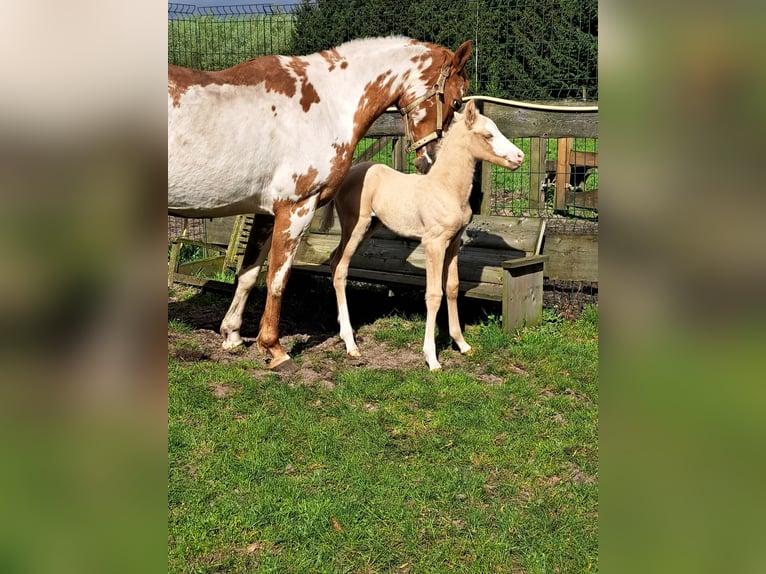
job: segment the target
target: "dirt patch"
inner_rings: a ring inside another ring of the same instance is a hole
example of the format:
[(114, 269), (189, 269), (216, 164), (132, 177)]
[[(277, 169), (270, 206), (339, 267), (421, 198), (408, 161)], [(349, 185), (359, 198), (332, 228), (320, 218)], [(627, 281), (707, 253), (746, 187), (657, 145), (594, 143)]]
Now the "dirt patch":
[[(356, 336), (362, 357), (351, 357), (346, 354), (345, 345), (338, 335), (334, 294), (327, 293), (313, 297), (310, 290), (302, 297), (285, 297), (280, 325), (281, 343), (294, 359), (298, 367), (296, 372), (279, 375), (291, 384), (317, 385), (332, 388), (338, 371), (359, 368), (382, 370), (427, 369), (420, 339), (403, 346), (377, 340), (375, 335), (376, 319), (393, 315), (413, 316), (425, 313), (422, 293), (389, 295), (385, 292), (355, 292), (348, 297), (358, 328)], [(267, 357), (262, 355), (255, 344), (262, 306), (259, 293), (255, 293), (246, 309), (241, 334), (245, 345), (234, 351), (224, 350), (218, 328), (228, 307), (231, 295), (200, 292), (190, 287), (175, 286), (169, 297), (169, 319), (176, 325), (169, 327), (168, 338), (169, 355), (179, 360), (190, 361), (204, 360), (222, 363), (248, 362), (255, 375), (270, 373)], [(445, 370), (466, 365), (466, 359), (446, 341), (437, 341), (439, 358)], [(472, 320), (474, 302), (468, 302), (460, 315)], [(500, 384), (497, 377), (486, 375), (489, 383)], [(499, 311), (492, 306), (490, 313)]]
[[(292, 384), (304, 384), (331, 387), (338, 371), (359, 368), (382, 370), (428, 369), (422, 351), (422, 340), (397, 345), (376, 339), (376, 321), (393, 317), (402, 317), (418, 321), (424, 321), (425, 309), (422, 290), (415, 289), (390, 292), (388, 288), (349, 284), (347, 295), (362, 357), (349, 357), (338, 334), (334, 292), (328, 279), (318, 277), (304, 278), (292, 276), (283, 299), (280, 325), (281, 343), (294, 359), (299, 370), (279, 376)], [(212, 361), (220, 363), (248, 362), (255, 375), (270, 373), (267, 357), (261, 355), (255, 343), (265, 300), (265, 289), (254, 288), (245, 310), (241, 332), (244, 346), (232, 351), (223, 349), (219, 327), (231, 300), (231, 293), (208, 292), (177, 284), (169, 292), (168, 313), (171, 323), (168, 334), (168, 351), (170, 356), (183, 361)], [(476, 324), (501, 314), (500, 303), (462, 298), (459, 302), (461, 320), (467, 324)], [(468, 363), (468, 359), (453, 348), (448, 338), (441, 338), (436, 340), (439, 360), (445, 370), (460, 368)], [(503, 378), (494, 374), (484, 373), (478, 365), (474, 376), (490, 385), (503, 385)], [(577, 308), (559, 300), (558, 312), (568, 317), (579, 314)], [(443, 306), (437, 319), (440, 334), (447, 334), (446, 310)], [(527, 374), (523, 366), (513, 364), (510, 369), (512, 373), (523, 376)]]

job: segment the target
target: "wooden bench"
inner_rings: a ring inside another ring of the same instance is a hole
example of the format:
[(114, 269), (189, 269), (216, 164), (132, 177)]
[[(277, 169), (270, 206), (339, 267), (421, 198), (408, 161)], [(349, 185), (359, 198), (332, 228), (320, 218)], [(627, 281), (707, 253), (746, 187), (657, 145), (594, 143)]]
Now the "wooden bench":
[[(459, 255), (460, 290), (465, 296), (502, 302), (503, 328), (510, 334), (521, 326), (538, 324), (542, 318), (543, 271), (549, 256), (540, 254), (546, 222), (542, 218), (476, 215), (464, 233)], [(348, 278), (366, 282), (425, 287), (425, 254), (419, 242), (400, 237), (382, 227), (359, 248), (352, 259)], [(174, 281), (217, 290), (232, 291), (231, 284), (202, 276), (229, 268), (236, 271), (240, 264), (253, 216), (238, 216), (229, 222), (231, 233), (228, 245), (218, 245), (180, 238), (173, 241), (169, 267), (169, 283)], [(318, 214), (300, 245), (293, 264), (293, 271), (330, 275), (329, 258), (341, 238), (338, 222), (326, 232), (320, 230), (321, 213)], [(178, 264), (180, 249), (183, 244), (202, 246), (219, 254), (184, 264)]]
[[(540, 218), (497, 216), (475, 216), (463, 235), (459, 256), (460, 290), (468, 297), (502, 301), (504, 330), (510, 333), (522, 326), (538, 324), (542, 318), (542, 297), (544, 265), (548, 257), (540, 254), (546, 221)], [(400, 237), (381, 227), (360, 247), (351, 260), (348, 278), (368, 282), (425, 287), (425, 253), (419, 242)], [(319, 213), (300, 246), (293, 264), (293, 271), (330, 274), (329, 263), (330, 255), (339, 243), (340, 229), (338, 223), (326, 232), (320, 231)]]

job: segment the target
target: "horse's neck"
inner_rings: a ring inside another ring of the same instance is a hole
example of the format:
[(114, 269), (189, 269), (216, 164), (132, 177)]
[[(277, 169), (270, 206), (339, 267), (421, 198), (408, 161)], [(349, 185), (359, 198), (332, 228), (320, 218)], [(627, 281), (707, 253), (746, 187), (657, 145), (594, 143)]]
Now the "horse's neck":
[[(384, 113), (387, 108), (395, 104), (399, 105), (404, 95), (413, 89), (409, 67), (413, 55), (418, 53), (416, 48), (411, 45), (387, 45), (378, 53), (356, 52), (354, 46), (350, 47), (350, 52), (343, 55), (353, 63), (347, 67), (347, 74), (338, 85), (337, 95), (345, 101), (355, 101), (359, 96), (358, 105), (355, 109), (355, 119), (364, 128), (359, 137), (363, 136), (375, 120)], [(360, 70), (375, 70), (376, 77), (372, 78), (368, 74), (356, 72)]]
[(452, 134), (457, 137), (445, 141), (437, 155), (436, 161), (425, 177), (430, 177), (441, 182), (440, 188), (447, 189), (458, 196), (461, 204), (467, 204), (469, 200), (476, 163), (476, 160), (468, 150), (463, 142), (459, 141), (460, 134)]

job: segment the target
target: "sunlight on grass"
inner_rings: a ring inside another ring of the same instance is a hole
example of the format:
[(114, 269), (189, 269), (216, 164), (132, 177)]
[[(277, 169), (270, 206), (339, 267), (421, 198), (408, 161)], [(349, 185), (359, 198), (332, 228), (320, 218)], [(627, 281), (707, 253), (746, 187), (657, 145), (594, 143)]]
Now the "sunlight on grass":
[[(227, 364), (169, 361), (168, 447), (169, 473), (169, 572), (258, 571), (348, 572), (408, 570), (423, 572), (580, 572), (597, 570), (597, 310), (594, 306), (573, 323), (551, 315), (544, 324), (508, 337), (495, 316), (466, 330), (478, 350), (459, 367), (432, 374), (425, 369), (393, 370), (338, 368), (331, 387), (287, 383), (275, 375), (253, 370), (248, 362)], [(372, 337), (393, 345), (421, 342), (423, 321), (391, 316), (376, 321)], [(212, 388), (227, 390), (216, 396)]]

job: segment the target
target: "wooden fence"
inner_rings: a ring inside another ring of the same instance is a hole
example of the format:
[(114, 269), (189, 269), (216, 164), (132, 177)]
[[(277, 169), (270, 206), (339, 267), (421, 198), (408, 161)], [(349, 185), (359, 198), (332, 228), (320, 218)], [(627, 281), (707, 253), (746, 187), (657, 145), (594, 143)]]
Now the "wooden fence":
[[(526, 212), (517, 215), (547, 218), (547, 226), (541, 253), (548, 256), (544, 275), (548, 280), (598, 283), (598, 226), (597, 219), (573, 225), (567, 215), (569, 208), (578, 205), (597, 213), (598, 205), (598, 189), (585, 190), (573, 187), (578, 173), (581, 177), (598, 166), (598, 153), (573, 150), (573, 138), (598, 138), (598, 109), (593, 106), (531, 104), (483, 97), (473, 97), (482, 113), (493, 119), (502, 133), (512, 139), (529, 138), (527, 163), (529, 194)], [(404, 148), (404, 133), (400, 113), (392, 109), (388, 111), (373, 124), (366, 135), (392, 144), (392, 163), (396, 169), (405, 169), (407, 158)], [(493, 213), (490, 199), (494, 195), (492, 165), (483, 161), (477, 168), (473, 195), (481, 199), (474, 202), (476, 219), (499, 218)], [(206, 220), (206, 242), (230, 247), (235, 243), (231, 233), (236, 218), (223, 218), (216, 220)], [(552, 208), (546, 208), (546, 191), (553, 193)], [(550, 149), (555, 149), (555, 159), (546, 158), (552, 154)], [(311, 230), (304, 242), (312, 241)]]

